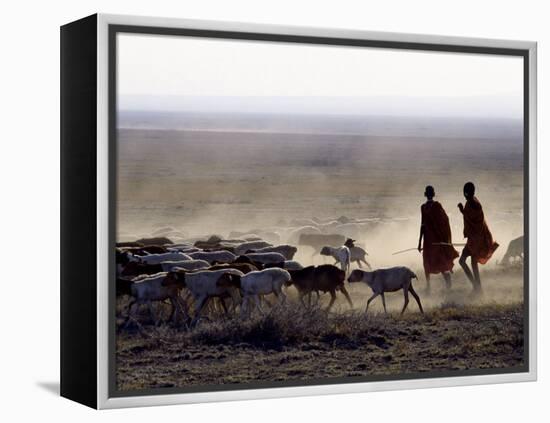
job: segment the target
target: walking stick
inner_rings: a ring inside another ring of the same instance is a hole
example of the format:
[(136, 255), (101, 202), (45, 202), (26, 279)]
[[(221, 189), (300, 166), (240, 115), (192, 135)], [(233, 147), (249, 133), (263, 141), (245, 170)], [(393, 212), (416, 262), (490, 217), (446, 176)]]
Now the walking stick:
[[(432, 245), (443, 246), (464, 246), (467, 244), (465, 243), (449, 243), (440, 242), (436, 243), (432, 243)], [(411, 251), (416, 251), (419, 249), (417, 248), (411, 248), (407, 249), (399, 251), (392, 253), (392, 255), (395, 255)], [(421, 248), (421, 252), (423, 249), (424, 248)]]

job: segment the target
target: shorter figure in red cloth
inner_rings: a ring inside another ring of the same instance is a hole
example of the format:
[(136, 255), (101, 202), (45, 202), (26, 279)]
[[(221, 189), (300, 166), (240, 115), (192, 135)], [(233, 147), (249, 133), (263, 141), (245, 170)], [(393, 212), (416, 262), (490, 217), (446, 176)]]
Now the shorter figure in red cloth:
[[(499, 245), (494, 241), (485, 219), (483, 209), (481, 204), (475, 196), (475, 186), (471, 181), (464, 185), (463, 191), (466, 199), (466, 204), (459, 203), (458, 207), (464, 218), (464, 237), (468, 239), (466, 245), (462, 252), (459, 262), (468, 278), (473, 285), (474, 291), (479, 292), (481, 289), (481, 283), (479, 273), (478, 263), (483, 264), (487, 263)], [(465, 260), (471, 256), (472, 271), (471, 272)]]
[(426, 186), (424, 195), (428, 199), (421, 207), (421, 220), (420, 235), (418, 245), (418, 250), (423, 252), (423, 262), (427, 285), (427, 289), (430, 290), (430, 274), (435, 274), (442, 273), (444, 279), (446, 283), (447, 288), (451, 288), (451, 274), (454, 263), (453, 262), (459, 255), (452, 245), (452, 239), (449, 219), (445, 211), (440, 203), (433, 200), (435, 193), (433, 186)]

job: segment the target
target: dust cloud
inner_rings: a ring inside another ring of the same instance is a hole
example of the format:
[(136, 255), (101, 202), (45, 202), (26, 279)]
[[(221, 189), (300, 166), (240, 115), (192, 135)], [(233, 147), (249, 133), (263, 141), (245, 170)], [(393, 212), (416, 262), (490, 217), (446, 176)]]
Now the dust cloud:
[[(416, 251), (393, 255), (397, 251), (416, 247), (418, 240), (420, 212), (425, 185), (435, 186), (436, 198), (449, 214), (454, 243), (463, 243), (462, 219), (456, 204), (463, 201), (462, 188), (466, 181), (474, 182), (490, 228), (500, 247), (491, 261), (481, 269), (485, 290), (484, 301), (509, 302), (523, 299), (523, 279), (521, 269), (505, 270), (497, 264), (504, 254), (509, 241), (523, 234), (523, 140), (521, 134), (521, 122), (496, 120), (474, 121), (438, 118), (432, 122), (370, 117), (366, 124), (363, 117), (346, 117), (346, 123), (362, 120), (356, 132), (336, 120), (331, 130), (318, 130), (320, 117), (305, 118), (299, 130), (277, 130), (277, 122), (285, 122), (285, 116), (276, 117), (247, 115), (234, 117), (227, 129), (211, 131), (186, 127), (180, 130), (129, 124), (118, 131), (117, 196), (117, 240), (124, 241), (162, 233), (177, 242), (189, 242), (215, 234), (227, 238), (238, 232), (269, 236), (275, 243), (286, 243), (294, 229), (312, 224), (324, 233), (340, 233), (354, 238), (370, 255), (366, 258), (374, 268), (405, 264), (417, 273), (421, 290), (425, 285), (421, 255)], [(427, 301), (430, 305), (467, 302), (470, 287), (456, 261), (452, 294), (445, 291), (438, 275), (432, 277), (433, 291)], [(304, 265), (324, 263), (322, 256), (312, 256), (307, 247), (299, 247), (296, 259)], [(403, 296), (394, 295), (396, 303), (389, 299), (390, 307), (399, 307)], [(254, 127), (267, 130), (243, 130), (249, 120), (255, 120)]]

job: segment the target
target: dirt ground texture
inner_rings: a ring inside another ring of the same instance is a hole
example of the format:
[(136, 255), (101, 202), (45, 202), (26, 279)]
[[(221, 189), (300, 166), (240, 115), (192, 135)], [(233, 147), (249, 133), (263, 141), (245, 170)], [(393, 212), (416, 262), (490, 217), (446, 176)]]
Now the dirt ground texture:
[[(326, 222), (343, 217), (363, 222), (348, 235), (369, 252), (367, 259), (374, 269), (397, 265), (410, 267), (420, 279), (413, 282), (427, 314), (421, 315), (413, 298), (404, 316), (399, 315), (404, 300), (401, 291), (386, 295), (389, 314), (384, 316), (380, 298), (373, 302), (366, 317), (364, 311), (371, 290), (362, 284), (347, 287), (355, 305), (352, 310), (340, 298), (330, 313), (323, 311), (329, 300), (328, 293), (309, 311), (299, 305), (293, 287), (289, 288), (287, 305), (248, 319), (218, 314), (206, 315), (193, 330), (165, 323), (154, 327), (144, 306), (131, 330), (121, 328), (127, 299), (117, 304), (116, 377), (118, 389), (125, 391), (159, 387), (194, 387), (255, 382), (302, 381), (344, 377), (411, 374), (468, 369), (512, 369), (524, 364), (524, 276), (521, 262), (509, 267), (499, 264), (510, 241), (524, 234), (523, 143), (520, 123), (491, 120), (467, 121), (448, 119), (407, 122), (402, 119), (360, 118), (300, 121), (298, 131), (270, 118), (248, 116), (236, 118), (213, 130), (206, 130), (218, 117), (177, 117), (188, 125), (180, 130), (161, 130), (131, 122), (119, 131), (117, 182), (117, 241), (135, 240), (167, 225), (175, 229), (182, 243), (216, 234), (229, 238), (231, 231), (255, 232), (256, 228), (281, 235), (279, 243), (298, 244), (289, 236), (296, 227), (295, 219), (315, 219)], [(468, 179), (475, 182), (488, 224), (500, 247), (487, 265), (480, 267), (484, 296), (475, 298), (460, 266), (455, 262), (452, 290), (446, 291), (440, 275), (432, 277), (432, 291), (427, 294), (421, 255), (413, 249), (417, 244), (424, 187), (434, 184), (437, 198), (449, 215), (454, 243), (463, 243), (463, 220), (456, 203), (465, 201), (461, 190)], [(324, 258), (300, 245), (294, 258), (304, 266), (326, 262)], [(168, 308), (163, 305), (157, 309), (167, 318)], [(413, 247), (411, 251), (399, 255), (394, 252)], [(265, 130), (245, 130), (251, 125)]]
[[(427, 311), (423, 316), (412, 299), (404, 315), (398, 314), (403, 300), (401, 293), (387, 295), (389, 313), (384, 315), (381, 304), (373, 302), (368, 314), (363, 313), (368, 291), (366, 287), (351, 286), (354, 307), (351, 311), (342, 298), (330, 314), (325, 311), (328, 295), (322, 296), (320, 302), (308, 310), (299, 305), (293, 292), (288, 292), (289, 299), (287, 305), (276, 307), (265, 315), (256, 314), (246, 320), (236, 316), (207, 315), (193, 330), (165, 323), (157, 327), (151, 324), (147, 308), (143, 307), (137, 323), (125, 330), (119, 325), (116, 344), (117, 386), (121, 391), (163, 387), (182, 387), (259, 382), (302, 381), (344, 377), (386, 375), (401, 375), (457, 370), (513, 368), (524, 365), (524, 310), (518, 286), (512, 282), (520, 275), (517, 271), (502, 271), (502, 277), (487, 282), (483, 296), (477, 299), (470, 296), (470, 287), (458, 276), (452, 292), (434, 284), (430, 295), (420, 283), (418, 290)], [(491, 297), (497, 282), (510, 300), (497, 303)], [(168, 311), (157, 309), (166, 319)], [(119, 310), (123, 313), (124, 305), (119, 303)]]

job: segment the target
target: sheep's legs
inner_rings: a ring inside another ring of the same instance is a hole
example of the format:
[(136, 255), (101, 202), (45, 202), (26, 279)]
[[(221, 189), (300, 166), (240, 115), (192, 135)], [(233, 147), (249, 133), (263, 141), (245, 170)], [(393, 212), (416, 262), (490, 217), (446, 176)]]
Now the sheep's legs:
[(350, 306), (350, 308), (353, 308), (353, 304), (349, 294), (345, 287), (343, 285), (341, 288), (341, 292), (343, 293), (347, 300)]
[(231, 310), (232, 313), (236, 313), (238, 304), (239, 305), (242, 307), (243, 298), (239, 290), (238, 292), (238, 296), (237, 293), (233, 291), (234, 292), (230, 292), (230, 296), (232, 301)]
[(403, 289), (405, 300), (403, 308), (401, 312), (402, 315), (406, 309), (409, 302), (408, 292), (408, 288), (403, 288)]
[(132, 315), (132, 307), (137, 304), (136, 300), (132, 300), (129, 305), (128, 308), (128, 313), (126, 318), (123, 324), (123, 327), (126, 328), (128, 327), (130, 319)]
[(180, 296), (178, 295), (176, 299), (176, 303), (180, 312), (185, 320), (186, 319), (189, 315), (189, 311), (187, 302)]
[(333, 305), (336, 299), (336, 294), (334, 290), (332, 291), (330, 291), (331, 299), (329, 304), (327, 308), (327, 311), (329, 311)]
[[(147, 304), (150, 314), (152, 320), (154, 325), (156, 326), (158, 323), (153, 308), (151, 300), (147, 301)], [(160, 322), (160, 319), (159, 320)]]
[[(304, 308), (312, 307), (311, 306), (311, 291), (309, 294), (304, 294), (306, 293), (299, 292), (299, 299)], [(306, 304), (304, 301), (304, 297), (307, 295), (308, 295), (308, 298), (309, 304), (307, 307)]]
[(263, 309), (261, 305), (261, 302), (258, 295), (253, 295), (252, 297), (256, 306), (256, 307), (260, 312), (261, 314), (265, 314), (265, 312)]
[(411, 294), (415, 299), (417, 303), (422, 314), (424, 314), (424, 313), (420, 300), (419, 296), (417, 294), (413, 288), (411, 283), (410, 287), (409, 285), (409, 290)]
[(227, 315), (228, 313), (228, 309), (225, 303), (225, 298), (220, 297), (219, 300), (219, 301), (221, 304), (222, 308), (224, 312), (224, 315)]
[(277, 297), (279, 305), (283, 305), (285, 303), (286, 299), (286, 295), (282, 291), (276, 292), (278, 291), (273, 291), (273, 294)]
[(260, 298), (262, 302), (263, 300), (270, 308), (273, 307), (273, 303), (272, 305), (271, 303), (268, 299), (267, 300), (263, 294)]
[(178, 296), (174, 298), (170, 298), (171, 306), (172, 304), (172, 309), (169, 320), (173, 320), (173, 323), (176, 324), (180, 313), (184, 316), (187, 314), (181, 301), (182, 299)]
[(171, 308), (172, 306), (170, 315), (169, 320), (173, 320), (174, 324), (176, 322), (178, 314), (179, 314), (179, 310), (178, 306), (177, 301), (175, 298), (171, 297), (170, 296)]
[(380, 295), (382, 300), (384, 311), (385, 314), (387, 314), (387, 312), (385, 298), (384, 292), (383, 291)]
[(368, 311), (369, 306), (372, 301), (379, 295), (379, 293), (375, 293), (368, 299), (366, 308), (365, 313), (369, 312)]
[(241, 304), (241, 318), (244, 317), (247, 312), (248, 307), (248, 303), (249, 299), (246, 295), (245, 297), (243, 297)]
[(191, 321), (191, 325), (194, 325), (199, 319), (202, 311), (208, 300), (208, 297), (202, 297), (197, 301), (196, 302), (195, 311), (195, 315), (192, 322)]
[(361, 259), (369, 269), (370, 270), (372, 270), (372, 268), (370, 264), (364, 259)]

